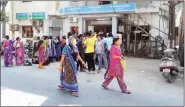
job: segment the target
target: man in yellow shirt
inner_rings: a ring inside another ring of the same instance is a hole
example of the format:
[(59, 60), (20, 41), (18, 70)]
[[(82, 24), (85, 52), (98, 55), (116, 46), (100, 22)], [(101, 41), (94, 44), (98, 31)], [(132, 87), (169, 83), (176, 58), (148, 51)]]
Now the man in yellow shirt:
[(96, 72), (95, 71), (95, 65), (94, 56), (95, 48), (96, 34), (93, 35), (89, 32), (86, 33), (87, 38), (84, 42), (85, 46), (86, 46), (85, 53), (85, 58), (87, 62), (88, 66), (88, 73), (92, 73), (90, 72), (93, 71), (93, 73), (98, 73)]

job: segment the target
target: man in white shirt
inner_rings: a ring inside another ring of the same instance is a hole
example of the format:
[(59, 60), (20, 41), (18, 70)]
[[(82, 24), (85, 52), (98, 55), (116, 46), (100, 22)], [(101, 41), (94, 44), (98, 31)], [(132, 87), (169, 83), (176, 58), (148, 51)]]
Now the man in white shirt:
[(124, 42), (123, 38), (123, 34), (121, 32), (117, 32), (117, 36), (120, 38), (120, 42), (121, 42), (120, 48), (122, 52), (123, 54), (124, 52), (124, 43), (122, 42)]
[(120, 39), (122, 45), (122, 34), (119, 32), (117, 32), (117, 35)]
[(104, 43), (106, 44), (108, 52), (107, 53), (108, 63), (109, 61), (109, 59), (110, 49), (112, 45), (113, 41), (113, 37), (112, 33), (109, 33), (107, 38), (104, 39)]

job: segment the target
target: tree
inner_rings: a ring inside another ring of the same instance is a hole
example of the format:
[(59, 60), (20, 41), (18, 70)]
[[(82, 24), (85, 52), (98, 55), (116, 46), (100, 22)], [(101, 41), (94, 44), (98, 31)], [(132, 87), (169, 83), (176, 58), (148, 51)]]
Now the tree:
[(0, 22), (4, 22), (2, 21), (8, 22), (9, 20), (9, 16), (8, 16), (4, 13), (1, 11), (0, 12)]
[(9, 1), (0, 1), (0, 22), (5, 22), (3, 21), (8, 22), (9, 20), (9, 18), (6, 14), (5, 8), (8, 2)]

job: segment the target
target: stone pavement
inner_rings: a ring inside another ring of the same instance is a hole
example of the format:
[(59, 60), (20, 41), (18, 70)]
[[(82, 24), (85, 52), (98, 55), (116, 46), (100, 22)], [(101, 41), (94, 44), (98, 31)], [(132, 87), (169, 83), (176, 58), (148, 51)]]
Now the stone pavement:
[(98, 74), (87, 74), (81, 71), (78, 75), (79, 85), (79, 96), (78, 98), (71, 96), (69, 92), (61, 91), (57, 86), (59, 82), (59, 73), (57, 70), (58, 63), (53, 63), (49, 66), (44, 69), (38, 69), (37, 64), (30, 67), (22, 66), (16, 66), (9, 68), (1, 67), (1, 105), (4, 106), (59, 106), (66, 105), (70, 106), (74, 105), (79, 106), (132, 106), (183, 106), (183, 79), (178, 79), (172, 84), (167, 83), (160, 73), (158, 68), (159, 64), (159, 60), (144, 59), (136, 58), (128, 58), (127, 60), (128, 70), (125, 74), (125, 80), (129, 89), (133, 92), (130, 95), (122, 94), (117, 83), (116, 79), (112, 81), (109, 87), (113, 90), (104, 90), (101, 86), (103, 81), (103, 77), (105, 70)]

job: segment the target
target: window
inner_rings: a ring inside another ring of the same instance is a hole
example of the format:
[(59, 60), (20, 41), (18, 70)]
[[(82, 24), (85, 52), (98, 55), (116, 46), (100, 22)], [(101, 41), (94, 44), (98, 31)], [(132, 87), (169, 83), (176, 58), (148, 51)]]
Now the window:
[(32, 26), (22, 26), (22, 38), (32, 38), (33, 36), (33, 30)]
[(111, 1), (99, 1), (99, 5), (111, 4)]
[(24, 3), (31, 2), (33, 1), (22, 1)]

